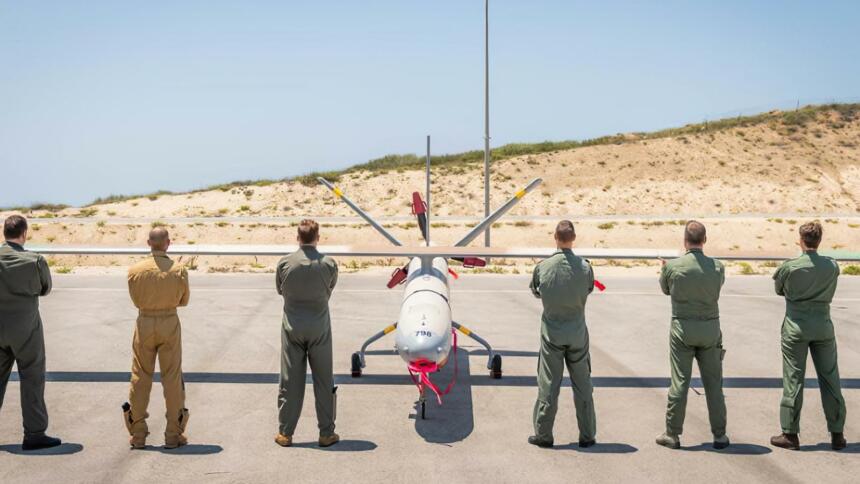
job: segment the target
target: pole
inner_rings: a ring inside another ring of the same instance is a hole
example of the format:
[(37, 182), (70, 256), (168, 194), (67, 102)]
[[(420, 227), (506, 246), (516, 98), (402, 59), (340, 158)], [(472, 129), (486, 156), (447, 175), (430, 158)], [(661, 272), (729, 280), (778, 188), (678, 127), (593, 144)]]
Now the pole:
[[(489, 116), (489, 0), (485, 0), (485, 77), (484, 122), (485, 126), (484, 147), (484, 218), (490, 215), (490, 139)], [(485, 233), (485, 246), (490, 247), (490, 229), (488, 228)]]
[(431, 139), (430, 135), (427, 135), (426, 162), (426, 201), (427, 205), (426, 212), (426, 228), (425, 232), (426, 236), (426, 246), (430, 247), (430, 219), (431, 197), (431, 143)]

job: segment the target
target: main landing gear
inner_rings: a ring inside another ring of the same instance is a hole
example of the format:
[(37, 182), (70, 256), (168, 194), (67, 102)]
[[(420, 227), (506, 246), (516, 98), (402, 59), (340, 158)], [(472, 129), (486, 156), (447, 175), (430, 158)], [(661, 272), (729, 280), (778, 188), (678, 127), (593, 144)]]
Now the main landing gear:
[[(488, 359), (487, 368), (489, 371), (489, 376), (494, 379), (499, 379), (503, 376), (502, 367), (502, 359), (501, 355), (495, 353), (487, 341), (464, 326), (456, 322), (452, 322), (452, 328), (471, 338), (483, 346), (488, 351)], [(356, 378), (361, 377), (365, 364), (365, 360), (364, 356), (367, 349), (370, 345), (396, 329), (398, 323), (394, 323), (367, 339), (359, 351), (352, 354), (351, 359), (351, 377)]]

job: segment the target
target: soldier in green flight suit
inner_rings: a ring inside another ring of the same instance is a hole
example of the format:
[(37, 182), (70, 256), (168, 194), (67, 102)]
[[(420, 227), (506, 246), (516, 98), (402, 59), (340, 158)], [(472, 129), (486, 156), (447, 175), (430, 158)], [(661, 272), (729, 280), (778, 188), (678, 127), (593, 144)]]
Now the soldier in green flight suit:
[(19, 215), (12, 215), (5, 220), (3, 230), (5, 242), (0, 247), (0, 405), (1, 409), (13, 365), (17, 362), (19, 376), (24, 433), (22, 448), (26, 451), (59, 446), (61, 441), (45, 434), (48, 424), (48, 416), (44, 398), (46, 363), (43, 328), (39, 310), (39, 297), (47, 295), (53, 287), (49, 268), (44, 256), (26, 251), (23, 247), (27, 239), (28, 227), (26, 219)]
[(665, 432), (656, 439), (657, 444), (676, 449), (680, 448), (680, 435), (683, 429), (688, 393), (692, 375), (692, 361), (697, 360), (705, 391), (714, 448), (725, 449), (730, 443), (726, 433), (726, 409), (722, 385), (722, 361), (724, 353), (720, 326), (718, 300), (725, 280), (724, 264), (703, 254), (703, 245), (707, 242), (706, 229), (700, 222), (691, 221), (686, 224), (684, 235), (685, 255), (663, 264), (659, 283), (664, 294), (671, 296), (672, 314), (670, 329), (670, 350), (671, 384), (668, 394)]
[(319, 445), (324, 448), (339, 442), (339, 436), (335, 433), (336, 399), (332, 363), (332, 337), (328, 302), (337, 281), (338, 269), (334, 260), (318, 252), (316, 247), (319, 240), (319, 226), (315, 221), (306, 219), (299, 223), (297, 241), (301, 244), (299, 250), (281, 259), (276, 270), (276, 289), (284, 297), (281, 367), (279, 398), (279, 432), (274, 441), (284, 447), (292, 446), (292, 437), (302, 409), (306, 383), (307, 365), (311, 367), (319, 433)]
[(782, 433), (771, 438), (771, 445), (794, 450), (799, 449), (799, 424), (803, 395), (807, 353), (811, 353), (819, 384), (824, 412), (831, 438), (831, 446), (835, 451), (846, 448), (846, 442), (843, 432), (846, 416), (846, 406), (842, 393), (837, 361), (837, 348), (833, 324), (830, 318), (830, 305), (836, 289), (839, 267), (833, 259), (819, 255), (817, 251), (823, 232), (821, 224), (817, 221), (804, 224), (799, 228), (801, 256), (787, 261), (778, 268), (774, 275), (776, 293), (786, 299), (786, 310), (781, 332), (783, 363), (783, 396), (781, 400), (780, 417)]
[(567, 366), (572, 385), (579, 432), (579, 447), (590, 447), (596, 443), (596, 419), (592, 393), (591, 368), (589, 349), (589, 337), (584, 314), (586, 301), (594, 286), (594, 277), (590, 262), (573, 254), (572, 245), (576, 237), (572, 222), (564, 220), (557, 224), (554, 236), (558, 250), (555, 254), (539, 263), (534, 270), (530, 288), (535, 296), (541, 299), (543, 306), (541, 322), (541, 341), (538, 368), (538, 397), (534, 407), (533, 418), (535, 435), (528, 438), (528, 443), (542, 447), (552, 447), (554, 442), (552, 430), (558, 406), (558, 398), (565, 365)]

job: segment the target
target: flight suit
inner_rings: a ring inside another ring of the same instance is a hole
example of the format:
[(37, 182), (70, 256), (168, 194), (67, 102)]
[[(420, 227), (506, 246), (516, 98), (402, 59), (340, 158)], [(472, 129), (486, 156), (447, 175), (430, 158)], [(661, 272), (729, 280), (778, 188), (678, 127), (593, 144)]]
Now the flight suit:
[(726, 408), (722, 385), (722, 362), (723, 352), (718, 303), (721, 288), (725, 281), (724, 265), (719, 261), (704, 255), (701, 249), (690, 249), (684, 256), (667, 262), (661, 270), (660, 285), (664, 294), (671, 296), (672, 312), (670, 335), (670, 356), (671, 378), (666, 416), (666, 432), (676, 436), (682, 434), (688, 393), (692, 375), (692, 364), (694, 357), (698, 364), (705, 391), (711, 429), (714, 437), (723, 437), (726, 431)]
[(0, 405), (1, 409), (13, 365), (16, 361), (20, 380), (21, 403), (25, 438), (43, 436), (48, 426), (48, 417), (44, 397), (46, 362), (43, 329), (39, 311), (39, 297), (47, 295), (51, 291), (52, 281), (47, 262), (43, 256), (27, 251), (20, 245), (8, 241), (0, 247)]
[(830, 305), (836, 289), (839, 267), (833, 259), (820, 255), (815, 251), (806, 251), (803, 255), (782, 264), (774, 274), (775, 290), (777, 294), (785, 297), (786, 309), (781, 331), (781, 340), (783, 359), (783, 396), (781, 402), (780, 419), (783, 432), (789, 434), (799, 434), (799, 422), (802, 405), (807, 352), (811, 353), (820, 388), (822, 402), (829, 433), (842, 433), (846, 416), (846, 406), (842, 393), (837, 361), (837, 348), (833, 324), (830, 318)]
[(332, 337), (328, 301), (337, 282), (338, 271), (336, 262), (331, 258), (321, 254), (312, 245), (302, 245), (299, 250), (280, 259), (276, 272), (276, 289), (284, 300), (284, 313), (282, 321), (282, 348), (279, 393), (279, 430), (282, 435), (293, 436), (303, 406), (308, 362), (311, 368), (317, 418), (320, 436), (325, 437), (334, 435), (336, 413), (336, 399), (332, 363)]
[(535, 296), (541, 299), (543, 306), (541, 322), (541, 342), (538, 366), (538, 396), (533, 413), (535, 436), (541, 441), (553, 441), (552, 430), (558, 406), (558, 399), (565, 364), (572, 383), (580, 443), (594, 440), (596, 433), (596, 419), (592, 395), (591, 368), (589, 349), (589, 337), (584, 313), (587, 297), (593, 291), (594, 283), (593, 271), (588, 261), (577, 256), (569, 249), (563, 249), (537, 264), (529, 287)]
[(131, 435), (148, 433), (146, 418), (156, 361), (158, 361), (166, 407), (167, 424), (164, 437), (169, 440), (183, 434), (188, 420), (188, 411), (185, 407), (185, 391), (181, 365), (182, 358), (181, 327), (176, 308), (188, 305), (190, 294), (187, 270), (181, 265), (173, 261), (162, 251), (152, 251), (152, 256), (131, 267), (128, 272), (129, 293), (134, 304), (139, 310), (132, 347), (133, 355), (131, 383), (129, 397), (130, 411), (126, 412), (126, 422)]

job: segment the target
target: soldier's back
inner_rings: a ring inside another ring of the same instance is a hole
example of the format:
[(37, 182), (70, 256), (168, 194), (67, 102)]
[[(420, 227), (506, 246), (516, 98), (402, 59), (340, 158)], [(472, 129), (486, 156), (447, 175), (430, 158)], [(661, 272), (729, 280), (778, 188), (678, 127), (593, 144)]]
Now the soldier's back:
[(38, 297), (44, 293), (41, 270), (47, 270), (47, 265), (41, 255), (11, 246), (7, 243), (0, 246), (0, 314), (16, 314), (33, 312), (38, 310)]
[(186, 285), (187, 273), (184, 267), (161, 254), (155, 254), (132, 266), (128, 271), (128, 283), (130, 295), (136, 307), (148, 310), (175, 309), (181, 302)]
[(700, 320), (717, 319), (719, 315), (718, 301), (725, 276), (724, 266), (720, 261), (707, 256), (700, 250), (690, 250), (687, 254), (668, 262), (663, 270), (668, 280), (672, 304), (673, 317), (680, 319), (693, 319)]
[(839, 268), (836, 262), (831, 258), (820, 255), (816, 252), (807, 252), (796, 258), (786, 261), (777, 271), (774, 276), (786, 301), (786, 315), (796, 323), (805, 323), (816, 324), (830, 320), (830, 304), (835, 294), (839, 272)]
[(284, 311), (289, 323), (293, 326), (297, 325), (308, 326), (314, 325), (325, 326), (330, 325), (328, 302), (337, 271), (336, 265), (332, 259), (320, 253), (311, 247), (302, 246), (299, 250), (282, 258), (279, 262), (277, 268), (279, 289), (284, 299)]
[(784, 272), (784, 296), (791, 301), (801, 303), (830, 303), (835, 293), (839, 269), (835, 260), (829, 257), (820, 255), (816, 252), (807, 252), (796, 258), (785, 262), (777, 271)]
[(587, 298), (593, 287), (593, 276), (590, 264), (584, 259), (576, 255), (571, 251), (567, 250), (558, 252), (538, 265), (539, 291), (543, 306), (543, 321), (545, 325), (554, 326), (580, 325), (584, 327), (585, 321), (584, 311)]

